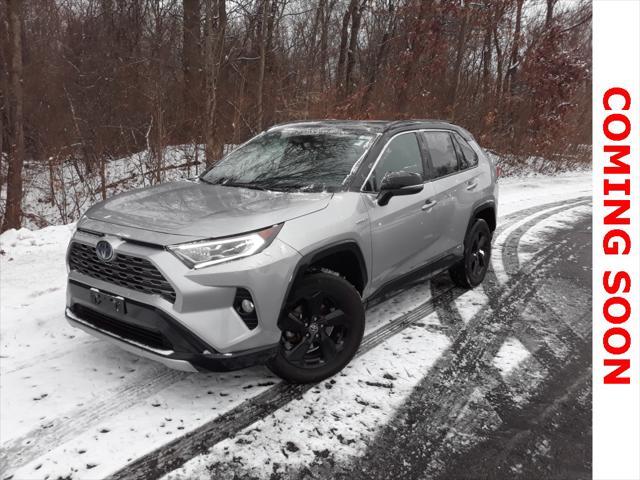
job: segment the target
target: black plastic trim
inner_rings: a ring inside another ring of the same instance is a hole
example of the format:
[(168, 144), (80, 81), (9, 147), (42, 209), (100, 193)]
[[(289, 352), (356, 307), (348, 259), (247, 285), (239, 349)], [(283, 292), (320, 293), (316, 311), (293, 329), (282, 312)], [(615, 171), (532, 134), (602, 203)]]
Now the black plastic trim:
[(293, 286), (304, 274), (308, 267), (317, 262), (334, 254), (344, 252), (349, 252), (355, 254), (358, 264), (362, 281), (362, 288), (364, 289), (368, 282), (368, 274), (365, 260), (360, 248), (355, 241), (346, 241), (326, 246), (320, 249), (305, 255), (298, 261), (293, 274), (287, 286), (285, 294), (280, 311), (283, 311), (290, 293)]
[(277, 354), (279, 349), (279, 344), (275, 344), (269, 346), (256, 348), (228, 354), (194, 355), (190, 357), (184, 358), (200, 370), (213, 371), (230, 371), (237, 370), (257, 365), (263, 365)]
[(391, 293), (412, 282), (423, 277), (432, 277), (450, 267), (463, 258), (461, 255), (452, 252), (445, 254), (440, 258), (419, 267), (401, 276), (391, 280), (380, 287), (366, 299), (367, 305), (381, 301)]
[[(91, 286), (74, 280), (69, 280), (73, 305), (70, 305), (75, 314), (74, 304), (80, 304), (87, 308), (120, 321), (136, 324), (144, 328), (158, 330), (167, 338), (176, 351), (195, 352), (202, 352), (206, 350), (216, 352), (213, 348), (177, 321), (163, 311), (151, 305), (136, 301), (125, 297), (125, 301), (128, 309), (126, 316), (103, 311), (91, 303), (90, 296)], [(115, 296), (121, 296), (114, 292), (103, 289), (98, 289), (104, 293)]]
[(479, 212), (486, 209), (490, 209), (493, 211), (494, 221), (494, 229), (492, 229), (492, 233), (497, 227), (497, 218), (496, 205), (494, 200), (487, 200), (485, 201), (481, 201), (474, 205), (473, 209), (472, 214), (469, 219), (467, 230), (468, 231), (471, 227)]

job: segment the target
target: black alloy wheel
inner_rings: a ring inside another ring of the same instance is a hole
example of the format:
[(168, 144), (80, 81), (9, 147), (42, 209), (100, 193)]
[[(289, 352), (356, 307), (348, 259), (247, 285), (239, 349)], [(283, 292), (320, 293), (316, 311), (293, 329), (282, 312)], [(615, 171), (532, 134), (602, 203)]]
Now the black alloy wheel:
[(306, 276), (295, 286), (278, 323), (282, 333), (278, 355), (269, 364), (269, 368), (284, 379), (296, 383), (317, 382), (338, 372), (353, 358), (360, 344), (364, 329), (364, 309), (359, 295), (353, 286), (339, 276), (327, 273), (315, 273)]
[(469, 258), (470, 265), (469, 266), (469, 274), (473, 279), (478, 279), (478, 283), (482, 280), (487, 270), (488, 266), (489, 253), (491, 248), (489, 235), (485, 232), (481, 230), (478, 230), (473, 238)]
[(492, 233), (486, 221), (477, 218), (467, 233), (464, 243), (464, 258), (450, 269), (450, 275), (454, 283), (459, 286), (466, 288), (472, 288), (480, 284), (484, 279), (490, 264), (491, 252)]

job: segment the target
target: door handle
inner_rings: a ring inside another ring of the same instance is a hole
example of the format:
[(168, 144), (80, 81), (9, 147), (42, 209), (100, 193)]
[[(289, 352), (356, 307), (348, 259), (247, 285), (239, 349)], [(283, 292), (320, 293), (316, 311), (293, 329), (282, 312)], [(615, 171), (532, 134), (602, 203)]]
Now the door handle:
[(466, 187), (466, 190), (471, 190), (475, 189), (478, 185), (478, 182), (476, 181), (471, 181), (473, 182), (469, 182)]
[(438, 202), (434, 200), (430, 199), (425, 202), (425, 204), (420, 209), (424, 211), (429, 209), (436, 205)]

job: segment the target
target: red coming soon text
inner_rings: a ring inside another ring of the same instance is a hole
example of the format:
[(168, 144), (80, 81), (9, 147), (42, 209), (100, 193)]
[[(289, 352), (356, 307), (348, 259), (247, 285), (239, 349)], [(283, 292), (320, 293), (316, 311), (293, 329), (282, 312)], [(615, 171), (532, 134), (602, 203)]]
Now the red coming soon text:
[[(608, 112), (603, 124), (603, 130), (608, 142), (604, 147), (605, 163), (603, 171), (604, 175), (604, 221), (605, 230), (602, 247), (605, 256), (629, 255), (632, 247), (631, 243), (629, 210), (631, 206), (630, 149), (628, 138), (631, 132), (631, 124), (628, 114), (631, 104), (631, 97), (628, 91), (623, 88), (616, 87), (606, 91), (603, 97), (604, 108)], [(628, 272), (621, 270), (615, 271), (605, 270), (602, 280), (603, 286), (607, 295), (603, 307), (603, 314), (608, 326), (602, 339), (606, 353), (603, 366), (611, 368), (604, 378), (604, 384), (629, 384), (630, 359), (628, 352), (631, 345), (631, 336), (625, 324), (631, 316), (632, 308), (626, 296), (631, 291), (631, 277)]]

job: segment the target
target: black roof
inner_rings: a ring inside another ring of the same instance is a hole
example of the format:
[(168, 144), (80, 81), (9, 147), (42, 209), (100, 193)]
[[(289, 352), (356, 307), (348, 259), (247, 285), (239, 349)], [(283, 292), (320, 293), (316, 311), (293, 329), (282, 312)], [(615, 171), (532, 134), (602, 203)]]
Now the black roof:
[(472, 138), (469, 132), (463, 128), (445, 121), (433, 119), (420, 119), (398, 120), (394, 121), (388, 120), (345, 120), (325, 119), (323, 120), (307, 120), (303, 121), (282, 123), (271, 127), (275, 129), (287, 127), (308, 128), (335, 128), (381, 134), (389, 132), (394, 133), (400, 132), (404, 130), (419, 129), (423, 128), (428, 129), (444, 129), (457, 131), (464, 137), (468, 139)]

